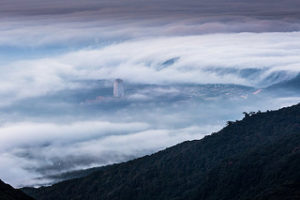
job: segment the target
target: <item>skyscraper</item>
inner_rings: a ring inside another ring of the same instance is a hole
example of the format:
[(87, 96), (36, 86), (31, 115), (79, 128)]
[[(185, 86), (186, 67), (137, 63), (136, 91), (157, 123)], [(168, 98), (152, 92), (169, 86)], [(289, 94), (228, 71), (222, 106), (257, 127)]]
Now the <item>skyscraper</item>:
[(121, 79), (115, 79), (113, 87), (113, 95), (114, 97), (118, 97), (119, 98), (124, 96), (125, 95), (124, 93), (124, 89), (123, 80)]

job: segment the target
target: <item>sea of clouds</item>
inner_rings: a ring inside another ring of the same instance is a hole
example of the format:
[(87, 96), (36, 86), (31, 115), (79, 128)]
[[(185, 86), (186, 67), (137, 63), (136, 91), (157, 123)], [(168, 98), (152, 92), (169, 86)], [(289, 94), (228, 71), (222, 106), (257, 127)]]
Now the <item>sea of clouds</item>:
[[(120, 162), (155, 152), (187, 140), (199, 139), (222, 128), (228, 120), (241, 119), (243, 111), (252, 111), (274, 109), (300, 102), (299, 96), (284, 96), (277, 94), (256, 96), (249, 100), (245, 98), (248, 94), (229, 99), (215, 98), (207, 99), (190, 97), (177, 100), (170, 100), (165, 97), (188, 92), (180, 90), (187, 85), (199, 86), (205, 84), (230, 84), (248, 87), (253, 92), (278, 82), (291, 79), (300, 73), (300, 27), (298, 9), (300, 7), (296, 1), (288, 1), (283, 5), (278, 1), (241, 2), (237, 5), (232, 1), (162, 1), (69, 1), (44, 1), (30, 0), (25, 3), (19, 0), (3, 0), (0, 9), (0, 178), (15, 186), (52, 184), (50, 176), (65, 172)], [(131, 91), (124, 101), (107, 98), (104, 103), (86, 104), (95, 101), (89, 96), (103, 96), (97, 85), (99, 80), (108, 80), (108, 90), (112, 90), (112, 81), (116, 78), (120, 78), (133, 88), (142, 85), (149, 85), (148, 89)]]

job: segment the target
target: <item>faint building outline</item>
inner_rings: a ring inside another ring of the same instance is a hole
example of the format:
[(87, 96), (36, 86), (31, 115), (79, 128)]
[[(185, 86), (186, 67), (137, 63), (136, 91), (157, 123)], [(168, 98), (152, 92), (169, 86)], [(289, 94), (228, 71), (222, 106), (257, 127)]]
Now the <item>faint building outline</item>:
[(113, 96), (118, 98), (123, 97), (125, 96), (124, 85), (124, 83), (122, 79), (116, 79), (114, 80), (113, 89)]

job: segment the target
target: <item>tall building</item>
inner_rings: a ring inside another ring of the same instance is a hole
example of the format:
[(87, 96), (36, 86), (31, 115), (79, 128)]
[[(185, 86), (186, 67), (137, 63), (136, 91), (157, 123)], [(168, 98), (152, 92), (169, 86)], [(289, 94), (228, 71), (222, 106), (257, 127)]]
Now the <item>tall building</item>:
[(117, 79), (114, 81), (113, 88), (113, 95), (114, 97), (118, 97), (119, 98), (124, 96), (125, 95), (124, 90), (123, 80), (121, 79)]

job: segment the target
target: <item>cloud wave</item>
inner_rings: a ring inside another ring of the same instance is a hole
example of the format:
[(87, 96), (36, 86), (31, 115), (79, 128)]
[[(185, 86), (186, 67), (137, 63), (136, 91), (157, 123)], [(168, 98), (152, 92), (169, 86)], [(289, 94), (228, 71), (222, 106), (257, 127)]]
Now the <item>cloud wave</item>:
[[(135, 40), (110, 45), (97, 49), (89, 49), (76, 51), (59, 56), (27, 61), (19, 61), (0, 68), (0, 94), (3, 99), (2, 104), (24, 98), (43, 95), (63, 90), (85, 87), (74, 81), (83, 80), (92, 80), (121, 78), (129, 82), (159, 84), (189, 83), (204, 84), (209, 83), (238, 84), (261, 87), (267, 86), (264, 81), (274, 73), (286, 72), (285, 79), (295, 77), (300, 70), (300, 44), (297, 39), (300, 35), (300, 31), (291, 33), (243, 33), (219, 34), (196, 36), (175, 37)], [(163, 66), (165, 62), (173, 58), (179, 58), (169, 66)], [(256, 74), (246, 74), (247, 70), (258, 70)]]

